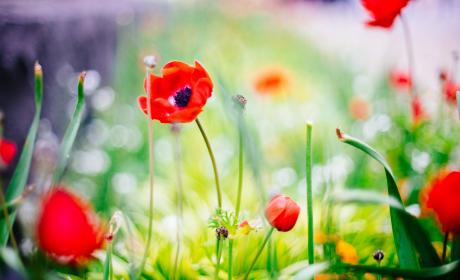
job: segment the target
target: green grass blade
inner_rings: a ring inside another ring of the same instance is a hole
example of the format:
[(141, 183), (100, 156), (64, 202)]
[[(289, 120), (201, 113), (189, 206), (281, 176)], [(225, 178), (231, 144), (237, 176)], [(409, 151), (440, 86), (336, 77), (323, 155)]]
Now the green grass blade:
[[(30, 128), (17, 166), (12, 179), (5, 195), (5, 201), (8, 203), (20, 196), (24, 190), (28, 179), (35, 141), (38, 129), (42, 103), (42, 71), (41, 67), (37, 62), (35, 66), (35, 103), (36, 111)], [(8, 228), (5, 219), (1, 219), (0, 222), (0, 246), (6, 246), (9, 237)], [(17, 212), (18, 211), (13, 211), (9, 216), (9, 220), (13, 226)]]
[(332, 202), (339, 203), (361, 203), (386, 204), (400, 213), (399, 217), (403, 223), (402, 223), (406, 231), (412, 239), (412, 241), (416, 244), (416, 248), (422, 258), (424, 265), (428, 267), (435, 267), (441, 265), (441, 260), (432, 245), (428, 234), (416, 218), (406, 211), (401, 203), (393, 197), (387, 197), (373, 191), (357, 190), (349, 190), (333, 193), (329, 198)]
[(79, 127), (81, 123), (83, 112), (85, 105), (85, 100), (83, 88), (84, 86), (84, 78), (86, 74), (85, 72), (82, 72), (79, 79), (78, 88), (78, 101), (74, 113), (67, 130), (62, 141), (59, 152), (59, 156), (53, 177), (52, 186), (56, 187), (60, 182), (67, 163), (68, 157), (75, 140)]
[(112, 272), (112, 242), (107, 242), (106, 259), (105, 259), (103, 275), (103, 280), (108, 280), (113, 278), (111, 276)]
[(306, 124), (307, 131), (306, 138), (307, 138), (306, 145), (306, 178), (307, 182), (306, 186), (307, 186), (306, 192), (307, 196), (307, 201), (308, 223), (308, 256), (309, 264), (314, 264), (314, 241), (313, 218), (313, 209), (312, 186), (312, 129), (313, 123), (309, 121)]
[(333, 269), (345, 269), (350, 271), (366, 273), (370, 273), (381, 274), (386, 276), (397, 277), (402, 277), (406, 279), (431, 279), (449, 275), (450, 274), (460, 267), (460, 261), (456, 261), (451, 263), (437, 267), (418, 270), (408, 269), (403, 269), (383, 267), (360, 265), (338, 264), (330, 268)]
[[(402, 216), (404, 215), (395, 209), (390, 208), (390, 213), (393, 235), (397, 253), (401, 268), (407, 268), (418, 269), (420, 266), (413, 241), (404, 224)], [(383, 157), (379, 154), (371, 147), (365, 143), (342, 133), (338, 127), (337, 130), (337, 135), (340, 141), (355, 147), (361, 150), (382, 164), (385, 170), (387, 182), (388, 192), (389, 196), (393, 197), (399, 201), (402, 205), (402, 200), (390, 167)], [(423, 260), (424, 256), (421, 256)]]
[(293, 280), (302, 280), (314, 278), (316, 274), (321, 272), (328, 268), (330, 265), (330, 263), (326, 261), (326, 262), (317, 263), (315, 264), (309, 265), (305, 268), (299, 271), (292, 279)]

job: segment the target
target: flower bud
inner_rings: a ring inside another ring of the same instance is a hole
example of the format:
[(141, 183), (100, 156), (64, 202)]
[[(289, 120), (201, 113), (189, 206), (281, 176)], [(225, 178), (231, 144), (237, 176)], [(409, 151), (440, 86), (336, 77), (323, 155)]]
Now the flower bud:
[(247, 99), (242, 95), (235, 95), (237, 96), (233, 96), (232, 99), (234, 106), (235, 109), (240, 109), (245, 110), (245, 107), (247, 103)]
[(229, 233), (227, 228), (225, 227), (220, 227), (216, 229), (216, 235), (217, 239), (219, 239), (220, 240), (222, 236), (224, 240), (227, 238), (228, 238)]
[(380, 262), (384, 257), (384, 252), (380, 250), (377, 250), (377, 251), (373, 253), (373, 257), (376, 261)]
[(265, 216), (268, 221), (272, 227), (275, 227), (278, 231), (285, 232), (290, 231), (295, 225), (299, 215), (300, 211), (300, 207), (289, 197), (280, 194), (273, 197), (267, 205), (264, 211)]
[(155, 56), (151, 55), (150, 56), (146, 56), (144, 59), (144, 62), (149, 69), (152, 69), (156, 67), (156, 65), (157, 65)]

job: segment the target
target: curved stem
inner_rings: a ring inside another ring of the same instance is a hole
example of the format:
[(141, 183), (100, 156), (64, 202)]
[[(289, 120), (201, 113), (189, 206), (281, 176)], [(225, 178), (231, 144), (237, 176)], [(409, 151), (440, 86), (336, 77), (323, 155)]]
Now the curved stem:
[(222, 208), (222, 197), (221, 192), (218, 175), (217, 167), (214, 155), (212, 151), (210, 143), (206, 134), (198, 118), (196, 118), (196, 122), (204, 139), (206, 145), (211, 159), (214, 171), (216, 185), (218, 200), (218, 204), (219, 208)]
[(446, 264), (446, 252), (448, 239), (449, 233), (449, 231), (446, 231), (443, 244), (442, 262), (442, 264)]
[(255, 257), (250, 266), (245, 274), (243, 278), (243, 280), (245, 280), (247, 279), (255, 264), (263, 249), (271, 235), (274, 229), (274, 227), (271, 227), (271, 228), (265, 237), (265, 238), (262, 244), (259, 248), (258, 252), (257, 252)]
[(141, 274), (144, 268), (147, 257), (149, 252), (151, 240), (152, 231), (153, 213), (153, 204), (154, 182), (154, 154), (153, 135), (153, 131), (151, 113), (150, 90), (151, 85), (150, 80), (151, 77), (149, 68), (147, 68), (147, 97), (148, 119), (149, 145), (149, 163), (150, 185), (150, 194), (149, 217), (149, 223), (147, 241), (141, 265), (138, 272), (138, 276)]
[(8, 212), (5, 200), (1, 186), (0, 184), (0, 202), (2, 206), (4, 216), (9, 233), (11, 242), (13, 247), (18, 254), (19, 256), (19, 250), (17, 244), (17, 243), (13, 234), (11, 223), (10, 221)]
[(401, 12), (399, 14), (403, 27), (405, 39), (406, 47), (408, 58), (409, 69), (410, 85), (411, 96), (414, 97), (414, 80), (415, 82), (414, 75), (414, 59), (412, 43), (410, 31), (407, 23)]
[(181, 241), (181, 231), (182, 209), (182, 186), (181, 155), (181, 148), (179, 131), (175, 133), (176, 146), (175, 144), (176, 151), (177, 179), (178, 179), (177, 190), (178, 210), (177, 227), (177, 248), (173, 273), (172, 279), (174, 280), (176, 275), (179, 257)]
[(214, 277), (215, 280), (218, 280), (219, 277), (218, 276), (220, 268), (220, 264), (222, 252), (223, 246), (223, 238), (222, 236), (219, 240), (219, 248), (218, 252), (216, 265), (216, 269)]

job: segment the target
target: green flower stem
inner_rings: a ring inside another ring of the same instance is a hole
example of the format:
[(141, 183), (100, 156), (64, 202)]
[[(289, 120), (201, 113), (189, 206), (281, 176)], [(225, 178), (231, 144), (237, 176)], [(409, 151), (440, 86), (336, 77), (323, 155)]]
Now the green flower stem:
[(138, 279), (144, 268), (149, 251), (150, 247), (152, 231), (153, 213), (153, 204), (154, 182), (154, 154), (153, 135), (153, 131), (151, 113), (150, 90), (150, 74), (151, 70), (147, 66), (147, 74), (146, 72), (147, 80), (147, 95), (148, 121), (149, 143), (149, 164), (150, 186), (150, 192), (149, 215), (149, 223), (147, 240), (143, 257), (138, 273)]
[(313, 219), (313, 210), (312, 187), (312, 128), (313, 124), (311, 121), (307, 121), (306, 126), (307, 130), (306, 153), (306, 178), (307, 182), (306, 186), (307, 186), (306, 192), (307, 196), (307, 201), (308, 223), (308, 259), (310, 265), (314, 263), (314, 242)]
[(460, 236), (455, 234), (454, 233), (453, 239), (451, 253), (451, 260), (452, 262), (460, 259)]
[(243, 280), (245, 280), (247, 279), (255, 264), (263, 249), (270, 237), (274, 229), (274, 227), (271, 227), (271, 228), (265, 237), (265, 238), (257, 253), (254, 259), (250, 265), (243, 278)]
[(218, 251), (216, 265), (216, 269), (214, 277), (214, 280), (218, 280), (219, 278), (218, 276), (220, 268), (220, 264), (221, 258), (223, 247), (223, 237), (222, 235), (218, 241), (219, 248)]
[(449, 235), (449, 231), (446, 231), (443, 244), (443, 248), (442, 259), (442, 264), (446, 264), (446, 253), (448, 238)]
[(414, 64), (413, 49), (412, 44), (411, 37), (408, 25), (404, 17), (403, 17), (401, 11), (399, 14), (403, 27), (405, 39), (407, 53), (408, 57), (409, 71), (409, 75), (411, 83), (410, 86), (410, 92), (413, 99), (414, 97), (415, 92), (414, 87), (414, 76), (413, 78), (414, 72)]
[(238, 219), (240, 209), (241, 201), (242, 188), (243, 176), (243, 126), (244, 122), (243, 117), (243, 113), (241, 109), (241, 112), (238, 112), (238, 117), (239, 137), (239, 172), (238, 189), (237, 200), (236, 204), (235, 215), (236, 219)]
[(3, 193), (1, 181), (0, 184), (0, 202), (2, 206), (4, 216), (8, 230), (12, 245), (13, 245), (13, 247), (18, 254), (19, 256), (19, 250), (17, 244), (17, 243), (13, 234), (12, 228), (7, 207)]
[(179, 260), (180, 247), (181, 243), (181, 230), (182, 208), (182, 185), (183, 185), (182, 181), (181, 158), (181, 152), (180, 133), (177, 129), (175, 132), (173, 127), (173, 133), (174, 131), (176, 146), (175, 144), (176, 152), (177, 177), (178, 184), (177, 185), (178, 214), (177, 223), (177, 248), (173, 273), (172, 279), (174, 280), (177, 272), (177, 268)]
[(234, 239), (230, 238), (232, 239), (229, 239), (228, 257), (229, 258), (228, 263), (228, 280), (231, 280), (233, 278), (232, 271), (232, 259), (233, 247)]
[[(379, 272), (377, 275), (377, 279), (380, 280), (381, 280), (381, 275)], [(382, 267), (381, 266), (381, 261), (378, 261), (378, 268)]]
[(218, 205), (221, 210), (222, 208), (222, 200), (221, 189), (220, 187), (218, 174), (217, 167), (215, 159), (210, 143), (206, 134), (198, 118), (196, 118), (196, 122), (204, 139), (206, 145), (212, 162), (215, 177), (216, 187), (218, 199)]
[(107, 248), (106, 257), (103, 274), (103, 280), (112, 280), (113, 278), (113, 274), (112, 255), (112, 241), (108, 241), (107, 244)]

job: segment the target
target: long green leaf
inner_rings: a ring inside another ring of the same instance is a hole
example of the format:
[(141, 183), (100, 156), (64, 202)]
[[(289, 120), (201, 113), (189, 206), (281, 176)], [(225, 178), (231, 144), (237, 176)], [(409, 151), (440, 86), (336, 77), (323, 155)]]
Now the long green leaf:
[(78, 99), (74, 114), (71, 120), (68, 128), (65, 134), (61, 144), (59, 152), (59, 156), (53, 177), (53, 186), (56, 187), (59, 183), (61, 179), (67, 163), (68, 157), (75, 140), (82, 119), (83, 111), (85, 105), (84, 90), (83, 92), (85, 72), (82, 72), (79, 79), (78, 88)]
[(327, 262), (323, 262), (309, 265), (305, 268), (299, 271), (292, 279), (295, 280), (302, 280), (309, 279), (315, 277), (316, 274), (326, 269), (330, 266), (330, 263), (326, 261)]
[(365, 273), (372, 273), (395, 277), (402, 277), (406, 279), (431, 279), (449, 275), (450, 274), (460, 267), (460, 261), (456, 261), (451, 263), (437, 267), (418, 270), (410, 269), (403, 269), (383, 267), (361, 265), (339, 264), (335, 265), (330, 269), (345, 269), (347, 270)]
[[(20, 196), (24, 190), (28, 179), (35, 141), (38, 129), (42, 103), (42, 72), (41, 67), (37, 62), (35, 66), (35, 103), (36, 111), (30, 128), (17, 166), (12, 179), (5, 195), (5, 201), (8, 203)], [(8, 228), (5, 219), (1, 219), (0, 222), (0, 246), (6, 246), (9, 236)], [(17, 212), (18, 211), (13, 211), (9, 216), (9, 220), (13, 226)]]
[(431, 244), (430, 239), (428, 234), (416, 218), (406, 211), (401, 203), (393, 197), (387, 197), (373, 191), (355, 190), (347, 190), (331, 194), (329, 200), (338, 203), (363, 203), (384, 204), (388, 204), (391, 208), (396, 210), (401, 214), (400, 217), (406, 230), (416, 245), (416, 248), (420, 255), (423, 256), (422, 260), (427, 267), (435, 267), (441, 265), (441, 260)]
[[(439, 258), (434, 250), (428, 237), (426, 234), (410, 234), (410, 229), (407, 224), (409, 221), (411, 226), (415, 226), (419, 225), (418, 222), (408, 219), (406, 215), (394, 208), (390, 208), (390, 213), (393, 235), (397, 252), (401, 268), (407, 268), (418, 269), (420, 266), (416, 251), (416, 247), (426, 267), (434, 267), (440, 265)], [(383, 165), (385, 171), (389, 196), (394, 198), (402, 204), (402, 200), (394, 177), (390, 167), (383, 157), (379, 154), (371, 147), (365, 143), (348, 135), (342, 134), (339, 127), (337, 130), (337, 135), (340, 141), (355, 147), (361, 150), (376, 160)]]

